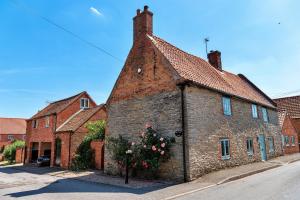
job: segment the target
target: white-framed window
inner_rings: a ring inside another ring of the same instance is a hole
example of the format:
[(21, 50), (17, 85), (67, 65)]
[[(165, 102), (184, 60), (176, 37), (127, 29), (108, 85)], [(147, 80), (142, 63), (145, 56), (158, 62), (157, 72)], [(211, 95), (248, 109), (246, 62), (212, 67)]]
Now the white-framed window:
[(223, 105), (223, 109), (224, 115), (231, 116), (232, 112), (231, 111), (231, 99), (228, 97), (222, 97)]
[(89, 99), (87, 98), (81, 98), (80, 101), (80, 108), (89, 108)]
[(51, 117), (47, 116), (45, 118), (45, 127), (48, 128), (50, 123), (50, 118)]
[(252, 117), (254, 118), (258, 118), (257, 105), (256, 104), (252, 104)]
[(269, 153), (274, 153), (274, 146), (273, 137), (268, 137), (269, 147)]
[(9, 141), (13, 141), (14, 140), (14, 136), (12, 135), (8, 135), (8, 139)]
[(220, 140), (221, 146), (221, 156), (222, 160), (225, 160), (230, 159), (230, 148), (229, 139), (222, 139)]
[(268, 117), (268, 113), (266, 108), (264, 106), (262, 109), (263, 120), (264, 122), (268, 122), (269, 118)]
[(36, 119), (37, 120), (33, 120), (32, 125), (33, 128), (37, 128), (38, 126), (38, 120)]
[(288, 146), (289, 146), (289, 137), (287, 136), (285, 136), (285, 145)]
[(254, 151), (253, 150), (253, 139), (251, 138), (247, 138), (246, 143), (247, 147), (247, 151), (248, 155), (253, 155)]
[(291, 136), (291, 145), (294, 146), (295, 146), (295, 137), (293, 136)]

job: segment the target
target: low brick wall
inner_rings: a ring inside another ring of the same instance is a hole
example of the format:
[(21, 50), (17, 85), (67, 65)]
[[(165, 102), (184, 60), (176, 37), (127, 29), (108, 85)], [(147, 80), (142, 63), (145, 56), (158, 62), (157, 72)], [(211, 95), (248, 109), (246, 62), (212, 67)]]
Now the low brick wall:
[(20, 148), (16, 149), (16, 154), (15, 159), (16, 163), (23, 163), (25, 150), (23, 148)]
[(95, 154), (95, 168), (101, 170), (104, 168), (104, 147), (103, 149), (104, 142), (99, 140), (95, 140), (97, 141), (92, 141), (91, 144), (91, 148), (94, 150)]

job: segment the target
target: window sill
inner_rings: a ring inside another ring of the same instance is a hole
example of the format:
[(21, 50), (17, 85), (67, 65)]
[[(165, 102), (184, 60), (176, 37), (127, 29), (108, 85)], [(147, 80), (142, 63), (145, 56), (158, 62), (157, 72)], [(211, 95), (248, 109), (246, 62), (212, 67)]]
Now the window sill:
[(225, 161), (230, 159), (230, 156), (225, 156), (227, 157), (223, 156), (225, 157), (220, 158)]

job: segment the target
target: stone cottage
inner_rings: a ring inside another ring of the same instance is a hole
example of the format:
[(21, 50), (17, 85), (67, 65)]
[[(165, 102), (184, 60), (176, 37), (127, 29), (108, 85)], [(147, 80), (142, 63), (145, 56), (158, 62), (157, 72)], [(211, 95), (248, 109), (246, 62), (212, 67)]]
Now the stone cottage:
[[(138, 10), (133, 20), (133, 44), (123, 68), (115, 84), (107, 103), (108, 125), (107, 132), (109, 136), (116, 136), (120, 134), (131, 139), (137, 138), (147, 122), (151, 123), (156, 130), (166, 136), (175, 136), (175, 132), (182, 137), (176, 137), (176, 143), (172, 149), (173, 156), (171, 160), (161, 166), (160, 176), (165, 178), (182, 181), (192, 180), (211, 171), (268, 159), (282, 154), (281, 140), (276, 105), (271, 99), (243, 75), (236, 75), (223, 70), (220, 51), (213, 51), (208, 54), (208, 61), (183, 51), (153, 34), (153, 14), (146, 5), (143, 11)], [(116, 165), (106, 150), (105, 155), (105, 172), (116, 173)]]

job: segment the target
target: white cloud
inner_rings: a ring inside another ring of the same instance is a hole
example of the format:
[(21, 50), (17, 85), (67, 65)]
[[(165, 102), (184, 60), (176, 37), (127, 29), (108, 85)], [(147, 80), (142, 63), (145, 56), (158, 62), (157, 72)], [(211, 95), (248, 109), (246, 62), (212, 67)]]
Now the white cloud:
[(90, 12), (91, 12), (96, 15), (99, 16), (103, 16), (103, 14), (99, 11), (97, 11), (99, 10), (93, 7), (90, 7)]

